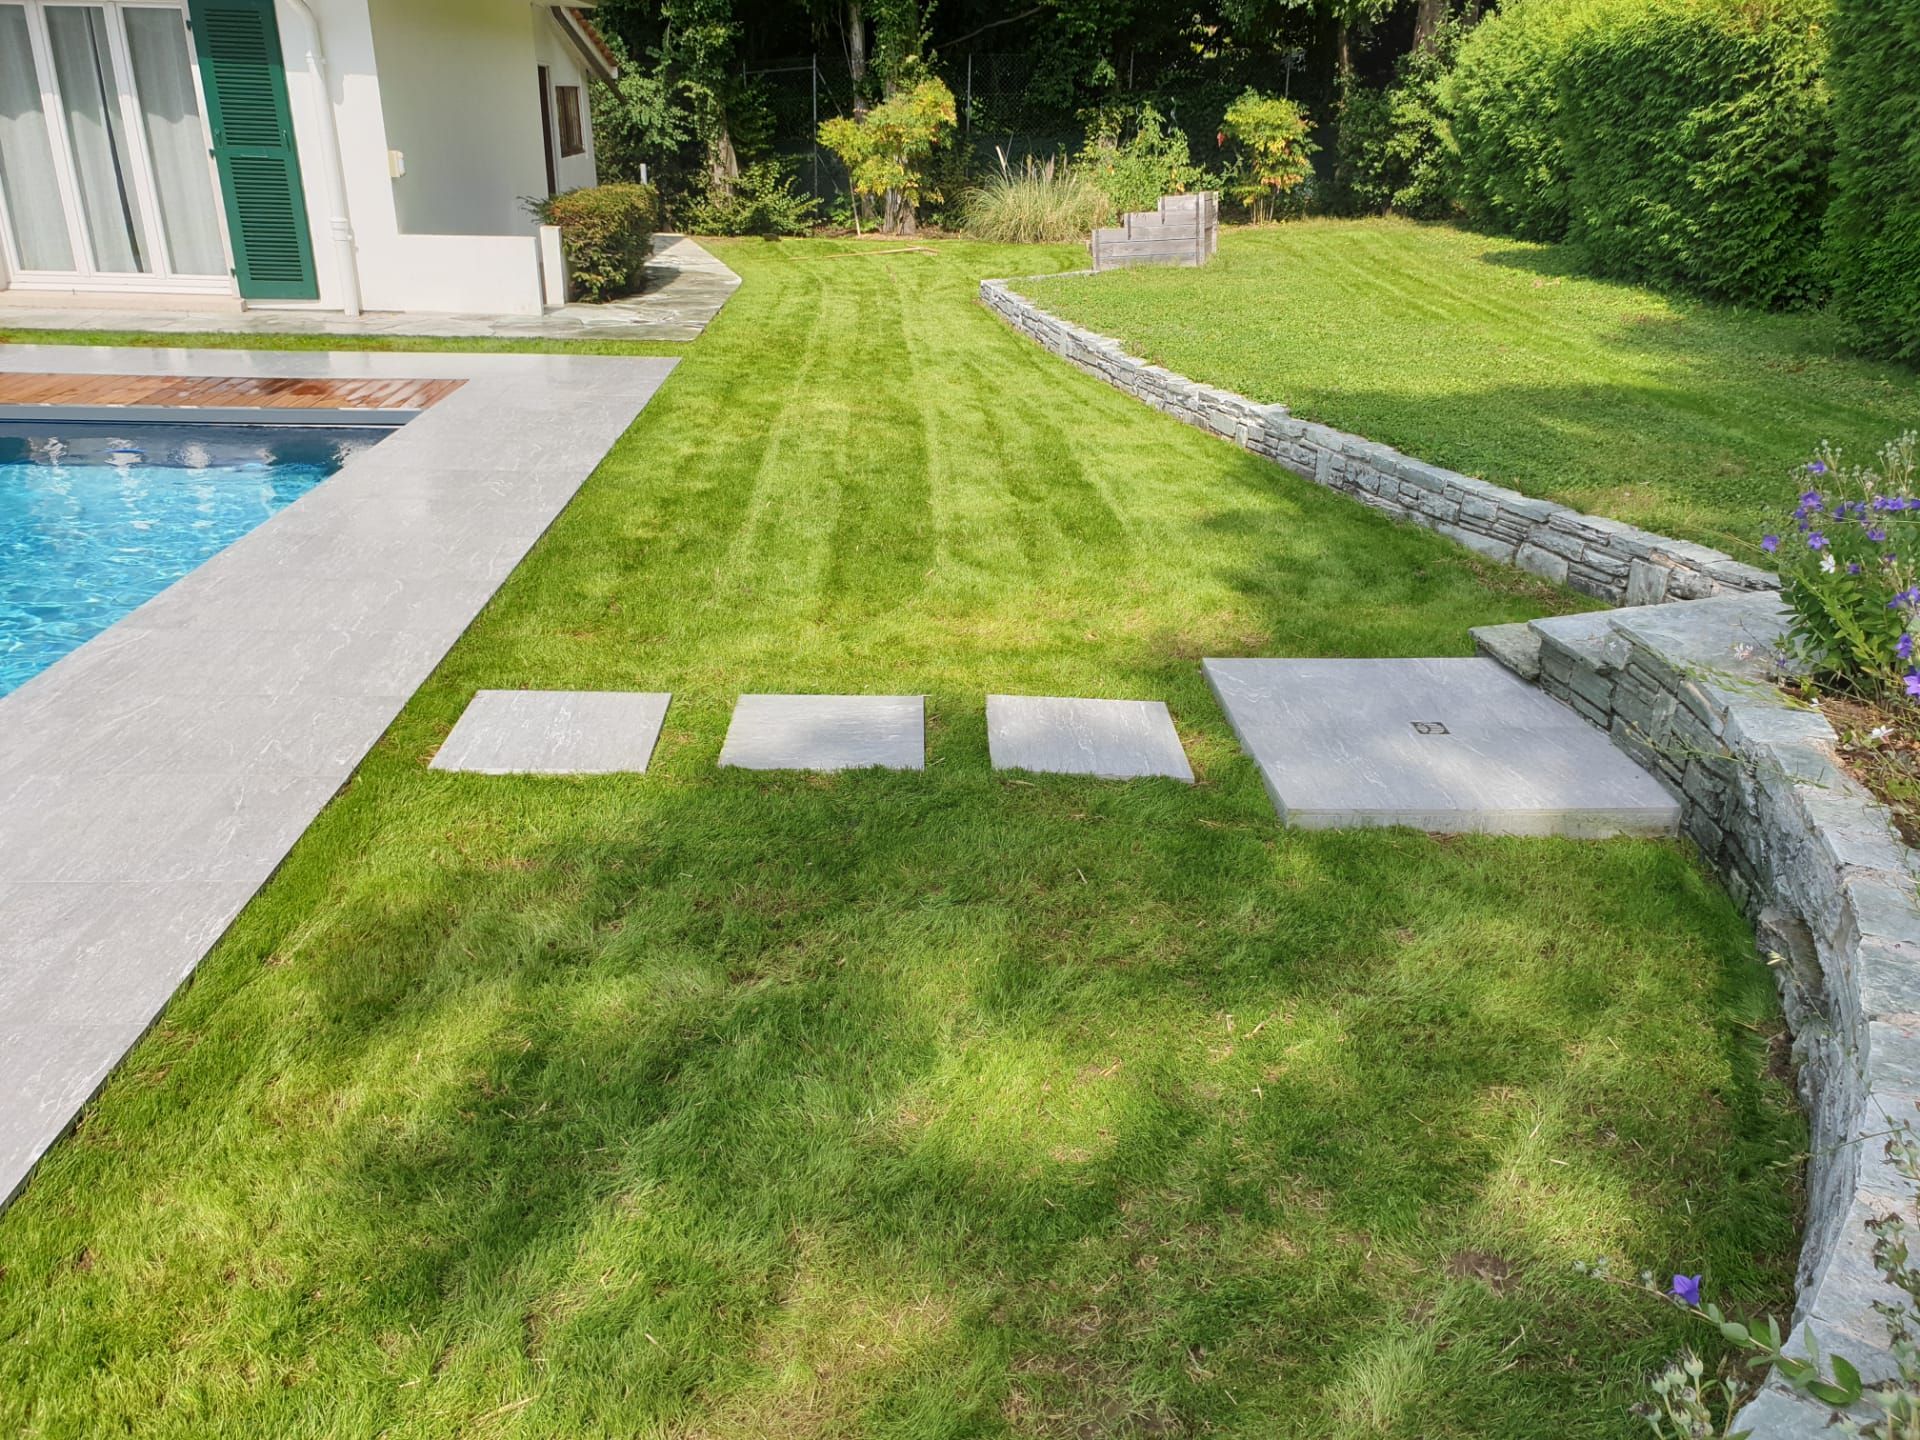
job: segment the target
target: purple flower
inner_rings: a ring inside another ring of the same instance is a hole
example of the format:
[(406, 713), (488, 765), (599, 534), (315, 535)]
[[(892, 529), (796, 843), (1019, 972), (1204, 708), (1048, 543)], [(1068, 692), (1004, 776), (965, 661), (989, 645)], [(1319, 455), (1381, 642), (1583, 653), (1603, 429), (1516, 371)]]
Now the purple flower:
[(1698, 1307), (1700, 1303), (1700, 1293), (1701, 1275), (1690, 1276), (1675, 1274), (1672, 1280), (1672, 1296), (1688, 1307)]
[(1895, 647), (1898, 658), (1906, 660), (1911, 658), (1914, 646), (1914, 641), (1911, 633), (1902, 633)]
[(1859, 563), (1855, 562), (1850, 562), (1847, 567), (1847, 573), (1850, 575), (1859, 575), (1861, 572), (1861, 567)]
[(1884, 542), (1887, 538), (1887, 533), (1883, 528), (1873, 527), (1867, 530), (1867, 538), (1874, 543)]
[(1821, 475), (1826, 473), (1828, 468), (1824, 461), (1816, 459), (1816, 460), (1809, 462), (1806, 468), (1808, 472), (1817, 475)]
[(1808, 544), (1809, 548), (1817, 551), (1826, 547), (1827, 541), (1823, 533), (1815, 530), (1808, 536)]
[(1904, 687), (1907, 695), (1911, 697), (1920, 698), (1920, 673), (1909, 671), (1904, 677)]
[(1764, 552), (1772, 554), (1778, 550), (1779, 540), (1778, 535), (1766, 535), (1761, 542), (1761, 547)]

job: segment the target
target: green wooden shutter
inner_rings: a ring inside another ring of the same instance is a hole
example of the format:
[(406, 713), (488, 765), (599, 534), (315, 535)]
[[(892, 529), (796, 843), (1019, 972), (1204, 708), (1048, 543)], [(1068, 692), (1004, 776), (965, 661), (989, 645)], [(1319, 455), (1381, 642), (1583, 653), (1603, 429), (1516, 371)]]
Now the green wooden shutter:
[(190, 14), (234, 254), (240, 294), (248, 299), (315, 299), (319, 294), (273, 0), (190, 0)]

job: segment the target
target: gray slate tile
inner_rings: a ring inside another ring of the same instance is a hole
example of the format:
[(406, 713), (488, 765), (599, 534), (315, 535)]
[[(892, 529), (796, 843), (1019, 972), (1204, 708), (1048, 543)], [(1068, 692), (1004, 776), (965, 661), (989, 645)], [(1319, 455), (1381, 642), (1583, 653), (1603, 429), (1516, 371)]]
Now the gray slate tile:
[(870, 767), (910, 770), (924, 769), (924, 700), (922, 696), (834, 696), (746, 694), (737, 700), (718, 764), (760, 770), (806, 770), (829, 771)]
[(574, 774), (645, 773), (672, 697), (665, 693), (535, 691), (479, 691), (430, 763), (432, 769), (496, 774)]
[(1152, 701), (989, 695), (986, 701), (989, 748), (994, 769), (1085, 775), (1116, 779), (1161, 776), (1192, 782), (1193, 776), (1165, 703)]
[(1206, 659), (1203, 669), (1233, 729), (1258, 767), (1284, 822), (1304, 828), (1404, 825), (1431, 831), (1593, 837), (1621, 834), (1671, 835), (1678, 825), (1679, 805), (1663, 787), (1574, 711), (1483, 658), (1385, 660)]

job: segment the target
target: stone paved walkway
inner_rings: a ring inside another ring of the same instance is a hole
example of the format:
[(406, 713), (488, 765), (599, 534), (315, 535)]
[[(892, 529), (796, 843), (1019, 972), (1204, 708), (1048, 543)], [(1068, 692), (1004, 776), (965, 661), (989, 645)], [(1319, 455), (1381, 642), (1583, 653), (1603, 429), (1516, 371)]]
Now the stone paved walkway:
[(688, 341), (698, 338), (741, 282), (738, 276), (705, 249), (683, 235), (655, 235), (654, 258), (646, 268), (646, 286), (640, 295), (602, 305), (572, 304), (537, 315), (485, 315), (370, 312), (351, 318), (333, 311), (281, 309), (205, 309), (0, 304), (0, 330), (67, 330), (170, 334), (221, 334), (431, 337), (576, 340)]

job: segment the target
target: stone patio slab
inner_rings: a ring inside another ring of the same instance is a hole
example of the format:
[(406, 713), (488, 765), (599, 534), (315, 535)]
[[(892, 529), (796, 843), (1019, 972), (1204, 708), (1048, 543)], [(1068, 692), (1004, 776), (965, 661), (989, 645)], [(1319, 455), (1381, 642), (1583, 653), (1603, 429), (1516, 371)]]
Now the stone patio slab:
[(1483, 658), (1378, 660), (1208, 659), (1202, 667), (1236, 735), (1257, 765), (1283, 822), (1303, 829), (1403, 825), (1430, 831), (1589, 837), (1674, 834), (1680, 813), (1677, 802), (1656, 780), (1571, 709)]
[(534, 691), (479, 691), (432, 760), (430, 769), (491, 774), (584, 774), (645, 773), (672, 697), (664, 693)]
[(95, 330), (172, 334), (210, 333), (259, 335), (404, 336), (575, 340), (686, 341), (697, 339), (742, 281), (708, 250), (683, 235), (655, 234), (641, 293), (602, 304), (571, 303), (536, 314), (441, 314), (418, 312), (369, 312), (350, 317), (341, 312), (309, 309), (241, 308), (232, 301), (141, 308), (141, 297), (129, 297), (125, 305), (11, 302), (0, 304), (0, 329)]
[(985, 700), (990, 754), (994, 769), (1084, 775), (1117, 779), (1168, 776), (1191, 784), (1193, 776), (1165, 703), (1154, 701), (990, 695)]
[(718, 764), (758, 770), (801, 770), (832, 771), (872, 767), (908, 770), (924, 770), (924, 696), (849, 696), (744, 694), (737, 700)]

